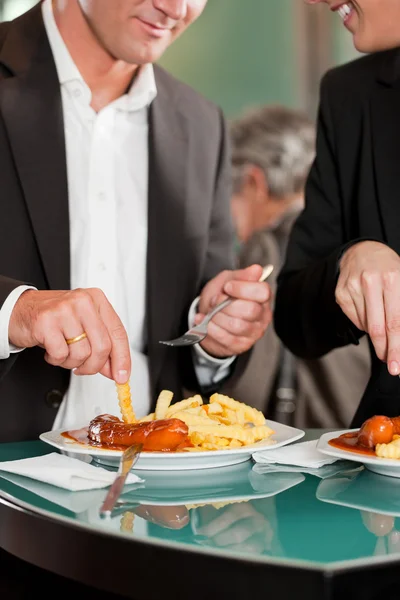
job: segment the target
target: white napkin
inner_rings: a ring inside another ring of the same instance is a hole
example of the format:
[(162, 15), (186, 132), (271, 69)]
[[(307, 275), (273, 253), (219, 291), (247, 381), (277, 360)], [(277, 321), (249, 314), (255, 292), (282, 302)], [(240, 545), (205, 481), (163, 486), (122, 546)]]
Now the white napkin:
[(336, 462), (338, 459), (324, 454), (315, 448), (319, 440), (312, 440), (310, 441), (296, 443), (278, 448), (274, 450), (260, 451), (253, 453), (253, 459), (256, 463), (267, 464), (271, 464), (288, 465), (310, 469), (320, 468), (322, 466)]
[(289, 474), (308, 474), (313, 475), (321, 479), (325, 479), (344, 471), (346, 472), (364, 468), (358, 464), (343, 460), (338, 460), (337, 462), (316, 468), (309, 468), (291, 465), (267, 464), (256, 463), (251, 470), (259, 476), (261, 476), (267, 473)]
[[(77, 459), (54, 452), (46, 455), (35, 457), (11, 461), (0, 462), (0, 475), (2, 470), (3, 471), (20, 475), (72, 491), (77, 491), (103, 488), (112, 484), (116, 476), (116, 472), (97, 467)], [(128, 473), (126, 484), (141, 483), (144, 481), (132, 473)]]

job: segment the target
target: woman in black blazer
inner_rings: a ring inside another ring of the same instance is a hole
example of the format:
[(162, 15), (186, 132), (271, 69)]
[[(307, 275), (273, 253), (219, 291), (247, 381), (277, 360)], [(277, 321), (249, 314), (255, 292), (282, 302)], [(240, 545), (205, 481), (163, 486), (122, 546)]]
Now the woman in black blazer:
[(298, 356), (305, 358), (320, 357), (335, 348), (357, 342), (363, 335), (368, 334), (371, 352), (371, 376), (351, 425), (355, 427), (374, 414), (400, 415), (400, 237), (400, 3), (392, 0), (360, 0), (344, 3), (339, 0), (309, 0), (310, 3), (324, 2), (341, 16), (358, 50), (368, 55), (331, 70), (322, 78), (318, 121), (317, 154), (309, 175), (306, 191), (306, 206), (292, 230), (284, 266), (279, 276), (275, 310), (275, 328), (283, 343)]

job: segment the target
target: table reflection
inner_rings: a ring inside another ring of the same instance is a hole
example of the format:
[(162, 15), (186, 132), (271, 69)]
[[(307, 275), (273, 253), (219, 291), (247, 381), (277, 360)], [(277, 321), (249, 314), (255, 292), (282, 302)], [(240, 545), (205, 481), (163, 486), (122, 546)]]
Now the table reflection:
[(375, 545), (372, 554), (376, 556), (398, 554), (400, 550), (400, 479), (376, 474), (365, 468), (360, 471), (352, 473), (339, 474), (324, 481), (319, 484), (316, 495), (320, 501), (354, 509), (360, 517), (365, 529), (375, 537)]

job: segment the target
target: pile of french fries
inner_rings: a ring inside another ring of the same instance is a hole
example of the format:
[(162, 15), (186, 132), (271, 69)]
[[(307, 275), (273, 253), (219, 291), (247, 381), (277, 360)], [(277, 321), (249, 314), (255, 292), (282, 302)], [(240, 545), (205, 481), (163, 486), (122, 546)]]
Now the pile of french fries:
[(249, 445), (262, 440), (270, 439), (274, 431), (265, 424), (265, 417), (260, 411), (225, 395), (216, 393), (211, 396), (208, 403), (204, 404), (202, 398), (199, 394), (172, 404), (173, 393), (167, 390), (163, 390), (157, 400), (155, 411), (138, 420), (138, 422), (145, 422), (159, 419), (178, 418), (188, 425), (190, 441), (194, 445), (183, 450), (191, 452), (237, 448)]

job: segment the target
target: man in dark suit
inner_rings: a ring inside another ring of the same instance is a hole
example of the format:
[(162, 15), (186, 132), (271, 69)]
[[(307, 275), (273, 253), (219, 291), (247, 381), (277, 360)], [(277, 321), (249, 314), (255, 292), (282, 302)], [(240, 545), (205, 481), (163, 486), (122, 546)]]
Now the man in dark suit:
[(354, 44), (359, 51), (369, 54), (348, 64), (330, 70), (322, 79), (317, 139), (317, 154), (307, 182), (305, 209), (296, 222), (291, 234), (284, 266), (279, 276), (275, 307), (275, 329), (285, 345), (294, 353), (306, 359), (320, 357), (335, 348), (357, 343), (364, 334), (368, 336), (371, 354), (371, 376), (351, 425), (355, 427), (374, 414), (393, 416), (400, 414), (400, 217), (398, 197), (400, 185), (400, 50), (400, 3), (389, 0), (374, 2), (363, 0), (339, 4), (336, 0), (324, 0), (332, 10), (336, 10), (353, 37)]
[[(161, 389), (170, 389), (179, 400), (183, 389), (211, 393), (228, 377), (237, 376), (249, 350), (271, 321), (268, 284), (258, 282), (262, 266), (254, 265), (247, 270), (233, 271), (232, 234), (229, 201), (229, 153), (223, 116), (218, 108), (153, 64), (170, 44), (202, 12), (207, 0), (72, 0), (68, 2), (45, 0), (17, 19), (0, 25), (0, 165), (1, 214), (0, 225), (0, 440), (28, 440), (53, 427), (82, 422), (100, 412), (119, 413), (115, 390), (104, 384), (132, 380), (133, 402), (139, 416), (150, 411)], [(226, 292), (239, 300), (215, 317), (201, 348), (174, 349), (158, 343), (184, 333), (189, 321), (197, 323)]]

